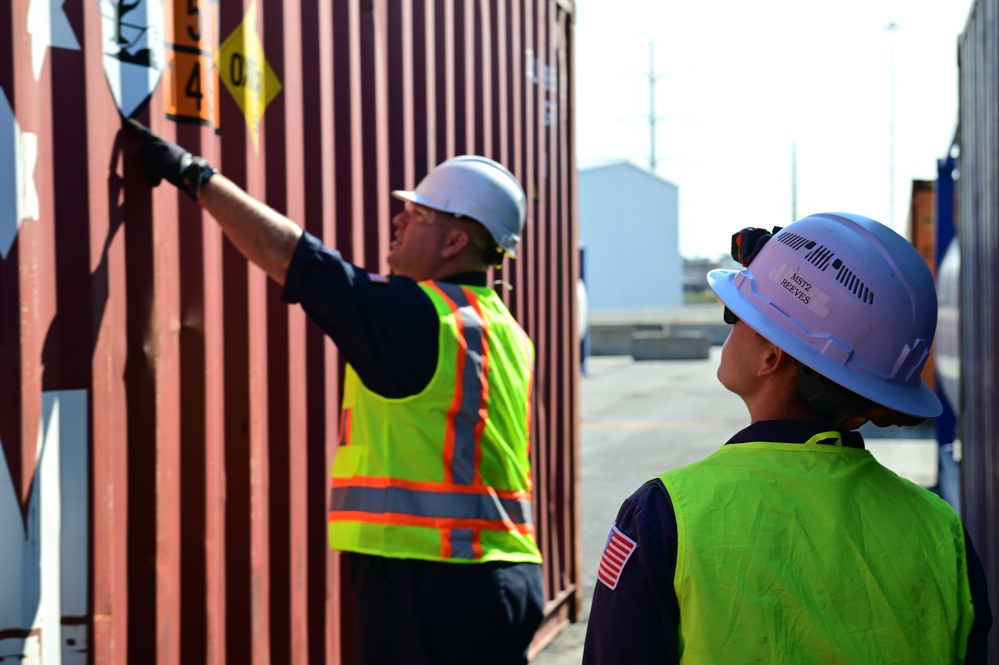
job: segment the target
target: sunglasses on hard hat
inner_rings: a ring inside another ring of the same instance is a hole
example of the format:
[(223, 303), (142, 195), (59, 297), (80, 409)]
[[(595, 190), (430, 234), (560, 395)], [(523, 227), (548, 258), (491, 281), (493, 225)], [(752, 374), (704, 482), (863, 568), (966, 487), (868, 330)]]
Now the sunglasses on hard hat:
[(748, 227), (737, 232), (732, 235), (731, 250), (731, 257), (745, 267), (753, 260), (770, 238), (777, 234), (784, 227), (774, 226), (770, 232), (760, 228)]

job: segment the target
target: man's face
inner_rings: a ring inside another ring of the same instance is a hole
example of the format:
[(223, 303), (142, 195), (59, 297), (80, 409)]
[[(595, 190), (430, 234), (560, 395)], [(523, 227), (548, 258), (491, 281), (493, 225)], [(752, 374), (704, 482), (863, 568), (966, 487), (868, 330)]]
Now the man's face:
[(432, 278), (442, 258), (441, 253), (445, 245), (448, 233), (454, 229), (447, 215), (413, 203), (407, 203), (405, 209), (394, 217), (392, 221), (395, 230), (390, 244), (387, 261), (394, 274), (409, 277), (418, 281)]

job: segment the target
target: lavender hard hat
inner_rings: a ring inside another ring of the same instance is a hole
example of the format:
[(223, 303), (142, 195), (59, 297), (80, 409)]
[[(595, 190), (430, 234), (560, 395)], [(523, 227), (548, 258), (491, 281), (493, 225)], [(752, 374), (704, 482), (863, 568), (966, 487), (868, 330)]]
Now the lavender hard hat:
[(845, 213), (822, 213), (803, 218), (778, 231), (743, 270), (711, 270), (707, 277), (709, 285), (724, 304), (751, 328), (799, 361), (838, 384), (874, 402), (903, 413), (923, 418), (936, 417), (943, 411), (938, 397), (921, 378), (936, 328), (937, 302), (934, 280), (925, 261), (912, 244), (887, 227), (867, 217)]

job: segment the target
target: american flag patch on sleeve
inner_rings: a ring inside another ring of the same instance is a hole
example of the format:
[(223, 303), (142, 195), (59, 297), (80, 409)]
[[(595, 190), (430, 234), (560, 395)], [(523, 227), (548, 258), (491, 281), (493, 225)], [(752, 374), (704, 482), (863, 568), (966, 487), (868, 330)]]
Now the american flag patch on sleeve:
[(615, 589), (625, 565), (639, 545), (619, 530), (615, 524), (611, 530), (601, 558), (598, 570), (598, 579), (610, 589)]

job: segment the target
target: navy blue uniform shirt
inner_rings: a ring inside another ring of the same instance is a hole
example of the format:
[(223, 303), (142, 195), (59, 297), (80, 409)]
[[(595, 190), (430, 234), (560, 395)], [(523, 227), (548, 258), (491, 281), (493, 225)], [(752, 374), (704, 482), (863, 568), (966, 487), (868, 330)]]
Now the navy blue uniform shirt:
[[(600, 581), (596, 583), (586, 633), (583, 658), (583, 665), (650, 664), (678, 664), (679, 609), (674, 587), (677, 544), (677, 528), (670, 496), (660, 479), (653, 479), (646, 483), (625, 501), (618, 513), (615, 525), (625, 536), (636, 542), (637, 546), (621, 571), (613, 590)], [(965, 532), (969, 577), (976, 618), (969, 637), (966, 664), (986, 664), (986, 637), (992, 621), (983, 569), (969, 537)], [(807, 420), (760, 421), (736, 434), (727, 444), (761, 441), (800, 443), (829, 428), (816, 421)], [(863, 439), (857, 432), (845, 432), (842, 445), (864, 448)]]
[[(282, 298), (286, 303), (299, 303), (310, 317), (333, 341), (347, 362), (351, 364), (366, 387), (387, 398), (400, 398), (419, 393), (428, 385), (436, 368), (439, 344), (439, 318), (433, 303), (416, 281), (405, 277), (372, 274), (343, 260), (339, 252), (324, 247), (318, 239), (306, 232), (298, 243), (287, 273)], [(456, 275), (438, 281), (475, 286), (486, 286), (486, 273), (474, 272)]]

